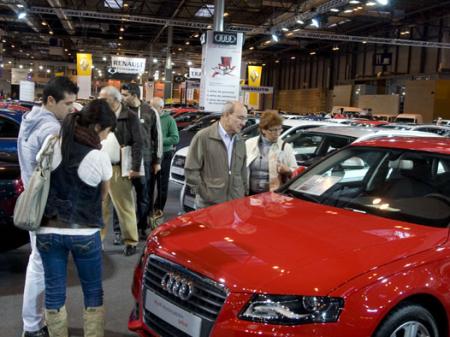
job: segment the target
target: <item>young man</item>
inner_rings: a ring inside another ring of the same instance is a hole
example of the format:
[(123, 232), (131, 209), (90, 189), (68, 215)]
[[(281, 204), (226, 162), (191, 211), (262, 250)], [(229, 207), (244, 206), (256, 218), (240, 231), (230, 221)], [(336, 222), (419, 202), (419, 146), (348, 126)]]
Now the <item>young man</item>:
[(186, 160), (185, 167), (186, 182), (196, 194), (195, 204), (198, 209), (234, 199), (243, 197), (247, 189), (246, 149), (244, 141), (237, 135), (246, 123), (247, 115), (246, 109), (240, 102), (234, 101), (225, 104), (222, 110), (222, 115), (220, 121), (198, 132), (192, 140)]
[(142, 179), (135, 179), (133, 182), (136, 192), (137, 202), (137, 210), (138, 226), (141, 238), (146, 240), (147, 218), (148, 211), (151, 207), (153, 202), (153, 194), (150, 190), (150, 180), (152, 176), (157, 174), (161, 168), (162, 150), (162, 134), (159, 114), (147, 104), (140, 100), (140, 88), (135, 82), (122, 85), (121, 92), (124, 101), (131, 110), (137, 114), (139, 119), (143, 138), (143, 152), (145, 175)]
[[(50, 135), (54, 135), (59, 134), (61, 123), (65, 116), (73, 111), (73, 107), (78, 91), (78, 87), (69, 79), (65, 77), (56, 77), (48, 82), (43, 91), (43, 103), (41, 107), (36, 106), (29, 112), (24, 115), (20, 128), (18, 139), (18, 154), (21, 173), (21, 178), (26, 189), (33, 172), (36, 166), (36, 156), (42, 146), (45, 139)], [(22, 314), (24, 327), (23, 337), (44, 337), (48, 336), (47, 328), (44, 325), (44, 308), (43, 304), (44, 294), (44, 272), (41, 259), (36, 247), (36, 237), (35, 233), (30, 232), (31, 252), (27, 267), (23, 303)]]

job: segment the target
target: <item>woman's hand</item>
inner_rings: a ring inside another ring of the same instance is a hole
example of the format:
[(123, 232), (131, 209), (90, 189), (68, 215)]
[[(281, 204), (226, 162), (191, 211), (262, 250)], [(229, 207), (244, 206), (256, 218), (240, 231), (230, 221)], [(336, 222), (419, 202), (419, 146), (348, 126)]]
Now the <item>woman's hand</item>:
[(290, 176), (292, 172), (287, 165), (280, 163), (278, 163), (277, 170), (279, 174), (286, 175)]

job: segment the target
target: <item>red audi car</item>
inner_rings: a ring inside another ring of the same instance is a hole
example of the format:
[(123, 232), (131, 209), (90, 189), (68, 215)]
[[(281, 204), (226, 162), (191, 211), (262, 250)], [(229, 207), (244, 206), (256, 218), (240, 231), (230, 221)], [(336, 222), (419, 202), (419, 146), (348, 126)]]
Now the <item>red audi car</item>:
[(129, 321), (129, 328), (142, 336), (246, 337), (250, 336), (307, 337), (317, 336), (332, 337), (449, 337), (450, 290), (450, 252), (449, 233), (450, 211), (450, 140), (442, 138), (397, 138), (393, 137), (355, 143), (323, 159), (274, 193), (264, 193), (221, 204), (177, 217), (158, 228), (149, 236), (145, 250), (135, 271), (132, 292), (136, 302)]

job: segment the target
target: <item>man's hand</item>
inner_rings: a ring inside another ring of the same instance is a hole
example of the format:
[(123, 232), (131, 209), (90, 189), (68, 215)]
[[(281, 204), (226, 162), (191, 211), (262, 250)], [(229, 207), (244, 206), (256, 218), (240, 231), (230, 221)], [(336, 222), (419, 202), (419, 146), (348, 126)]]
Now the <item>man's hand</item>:
[(140, 176), (139, 172), (138, 172), (131, 170), (129, 172), (129, 179), (139, 178)]
[(161, 169), (161, 165), (159, 164), (154, 164), (152, 165), (153, 173), (156, 175)]

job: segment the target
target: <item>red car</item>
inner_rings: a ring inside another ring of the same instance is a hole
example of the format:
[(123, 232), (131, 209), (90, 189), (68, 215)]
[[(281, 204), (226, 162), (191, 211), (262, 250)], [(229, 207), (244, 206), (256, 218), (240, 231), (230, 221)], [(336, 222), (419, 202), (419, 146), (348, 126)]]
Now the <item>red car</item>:
[(158, 228), (149, 236), (145, 250), (135, 270), (132, 292), (136, 303), (129, 320), (129, 328), (142, 336), (246, 337), (250, 336), (401, 337), (436, 337), (449, 336), (450, 291), (450, 252), (449, 233), (450, 211), (450, 140), (443, 138), (399, 138), (393, 137), (354, 143), (320, 161), (275, 193), (264, 193), (221, 204), (177, 217)]

